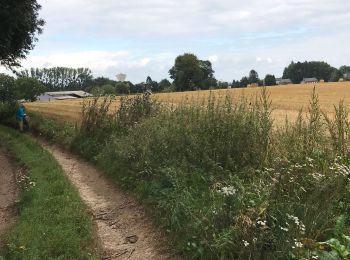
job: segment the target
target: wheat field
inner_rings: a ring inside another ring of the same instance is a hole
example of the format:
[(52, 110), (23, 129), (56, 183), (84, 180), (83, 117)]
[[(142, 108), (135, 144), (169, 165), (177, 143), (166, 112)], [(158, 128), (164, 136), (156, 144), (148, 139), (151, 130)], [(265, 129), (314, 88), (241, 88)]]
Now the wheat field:
[[(305, 111), (309, 104), (310, 99), (314, 86), (319, 98), (321, 109), (328, 114), (332, 116), (334, 109), (334, 105), (338, 104), (340, 100), (344, 100), (345, 105), (350, 109), (350, 82), (338, 82), (336, 83), (324, 83), (301, 85), (291, 85), (267, 87), (272, 103), (273, 112), (271, 113), (276, 123), (280, 123), (284, 122), (286, 117), (290, 120), (295, 120), (301, 108)], [(238, 99), (243, 96), (247, 98), (255, 98), (260, 92), (262, 88), (257, 87), (253, 88), (233, 89), (216, 90), (208, 91), (209, 90), (186, 92), (164, 93), (152, 95), (159, 101), (166, 104), (178, 104), (182, 103), (187, 104), (195, 102), (201, 102), (208, 99), (209, 95), (221, 98), (229, 95), (233, 100)], [(67, 100), (44, 102), (35, 102), (26, 104), (28, 111), (33, 111), (38, 112), (44, 116), (49, 117), (64, 122), (78, 123), (80, 122), (83, 99), (77, 99), (73, 100)], [(111, 107), (115, 111), (118, 107), (120, 98), (117, 96)]]

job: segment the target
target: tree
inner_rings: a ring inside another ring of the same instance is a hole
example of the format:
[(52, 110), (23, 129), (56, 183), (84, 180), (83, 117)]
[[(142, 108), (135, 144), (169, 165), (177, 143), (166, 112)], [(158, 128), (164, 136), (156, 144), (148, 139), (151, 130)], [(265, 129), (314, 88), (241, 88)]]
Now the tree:
[(169, 70), (170, 77), (175, 81), (173, 82), (176, 91), (194, 90), (202, 87), (205, 80), (205, 74), (204, 70), (203, 65), (194, 54), (186, 53), (183, 55), (181, 55), (176, 58), (174, 66)]
[(36, 79), (27, 77), (21, 77), (15, 80), (15, 95), (17, 99), (24, 99), (30, 101), (36, 101), (37, 97), (46, 91), (46, 87), (42, 84)]
[(242, 77), (241, 81), (240, 82), (240, 86), (243, 87), (247, 87), (248, 84), (250, 84), (250, 82), (248, 78), (246, 77)]
[(171, 83), (168, 79), (164, 79), (160, 81), (158, 85), (159, 85), (159, 91), (163, 91), (169, 89), (170, 89), (171, 85)]
[(264, 82), (265, 86), (272, 86), (276, 85), (276, 79), (274, 75), (267, 74), (265, 77)]
[(304, 78), (309, 78), (314, 77), (320, 80), (322, 79), (329, 82), (333, 71), (337, 69), (333, 67), (328, 64), (329, 63), (324, 62), (314, 61), (308, 62), (306, 61), (302, 63), (300, 62), (294, 63), (293, 61), (289, 66), (285, 68), (283, 74), (283, 78), (290, 78), (294, 84), (299, 84), (303, 79)]
[(335, 69), (331, 74), (329, 81), (332, 82), (338, 82), (341, 77), (343, 77), (343, 72), (342, 74), (339, 70)]
[(15, 67), (20, 65), (19, 60), (25, 58), (28, 54), (30, 50), (34, 49), (34, 44), (37, 40), (36, 35), (41, 33), (45, 22), (37, 16), (41, 7), (36, 0), (1, 0), (0, 17), (0, 64), (1, 64), (9, 68)]
[(52, 68), (45, 68), (41, 69), (37, 68), (33, 68), (20, 72), (20, 75), (23, 76), (35, 78), (47, 87), (49, 91), (77, 90), (83, 90), (90, 91), (94, 83), (92, 73), (90, 69), (86, 68), (75, 68), (57, 67)]
[(128, 84), (124, 82), (117, 82), (116, 86), (115, 90), (116, 88), (116, 93), (119, 94), (129, 94), (130, 90), (130, 88), (129, 84)]
[(110, 79), (105, 77), (98, 77), (92, 80), (92, 85), (95, 86), (101, 86), (109, 84), (114, 85), (116, 84), (116, 81)]
[(203, 79), (202, 88), (204, 89), (215, 88), (217, 85), (217, 81), (214, 76), (214, 72), (216, 72), (212, 69), (212, 65), (210, 61), (206, 60), (207, 61), (199, 60), (199, 65), (202, 71), (203, 75)]
[(115, 95), (116, 93), (116, 87), (114, 85), (110, 84), (105, 84), (107, 85), (104, 85), (100, 87), (101, 89), (102, 96), (103, 95)]
[(0, 102), (12, 102), (16, 100), (15, 89), (15, 79), (12, 77), (8, 75), (0, 73)]
[(233, 88), (240, 88), (241, 87), (240, 83), (241, 82), (237, 80), (233, 80), (231, 86)]
[(258, 74), (255, 70), (251, 70), (249, 74), (249, 75), (248, 79), (250, 84), (255, 83), (259, 83), (259, 78)]
[(218, 81), (216, 87), (216, 88), (223, 89), (228, 88), (229, 87), (229, 83), (224, 81)]
[(344, 66), (346, 65), (342, 66), (339, 68), (339, 71), (342, 73), (340, 74), (345, 74), (350, 73), (350, 66)]

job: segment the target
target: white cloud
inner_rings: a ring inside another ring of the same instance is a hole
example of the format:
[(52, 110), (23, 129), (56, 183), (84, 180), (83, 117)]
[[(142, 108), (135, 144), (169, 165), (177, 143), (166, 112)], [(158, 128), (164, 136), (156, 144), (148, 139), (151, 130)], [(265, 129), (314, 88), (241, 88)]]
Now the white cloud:
[(35, 49), (23, 63), (24, 67), (50, 67), (54, 66), (85, 67), (91, 68), (97, 76), (102, 75), (112, 77), (119, 72), (127, 73), (130, 80), (137, 82), (143, 80), (149, 75), (156, 81), (169, 76), (168, 72), (177, 56), (187, 52), (195, 53), (199, 59), (209, 59), (212, 63), (217, 78), (229, 81), (240, 78), (254, 68), (263, 76), (268, 72), (280, 76), (284, 67), (292, 60), (324, 60), (337, 67), (344, 64), (349, 64), (350, 56), (348, 44), (350, 40), (350, 1), (338, 0), (244, 0), (188, 0), (184, 1), (166, 0), (135, 0), (121, 1), (99, 0), (72, 0), (68, 1), (54, 0), (47, 1), (38, 0), (42, 5), (41, 15), (46, 21), (43, 35), (39, 36), (39, 41)]
[(217, 63), (219, 59), (220, 58), (216, 55), (212, 55), (208, 57), (208, 60), (212, 63)]

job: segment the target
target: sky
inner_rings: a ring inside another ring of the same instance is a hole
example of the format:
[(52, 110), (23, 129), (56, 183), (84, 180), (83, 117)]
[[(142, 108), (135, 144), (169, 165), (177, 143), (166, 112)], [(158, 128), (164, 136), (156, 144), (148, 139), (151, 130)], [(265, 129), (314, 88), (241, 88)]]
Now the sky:
[(127, 79), (135, 83), (145, 81), (147, 76), (158, 81), (164, 78), (169, 78), (169, 69), (173, 66), (176, 57), (185, 53), (192, 53), (202, 60), (211, 60), (217, 80), (232, 82), (249, 74), (250, 69), (256, 69), (261, 79), (268, 73), (278, 77), (282, 76), (283, 70), (291, 61), (320, 60), (325, 61), (335, 67), (350, 65), (350, 1), (344, 0), (190, 0), (183, 1), (173, 0), (129, 0), (125, 1), (107, 0), (37, 0), (43, 6), (39, 14), (46, 22), (43, 34), (39, 36), (35, 48), (22, 63), (24, 68), (61, 66), (72, 67), (89, 67), (95, 77), (102, 76), (114, 79), (117, 73), (127, 73)]

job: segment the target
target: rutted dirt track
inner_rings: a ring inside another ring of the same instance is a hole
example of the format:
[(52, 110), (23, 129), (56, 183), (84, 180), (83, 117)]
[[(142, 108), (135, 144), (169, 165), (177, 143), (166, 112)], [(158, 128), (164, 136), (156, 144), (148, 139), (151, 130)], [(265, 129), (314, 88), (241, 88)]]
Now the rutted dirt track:
[(137, 202), (127, 196), (116, 186), (102, 176), (93, 166), (71, 154), (61, 151), (59, 148), (42, 143), (43, 147), (50, 151), (55, 158), (60, 164), (72, 182), (77, 188), (83, 200), (90, 209), (97, 228), (97, 233), (101, 246), (103, 259), (179, 259), (168, 252), (161, 246), (162, 242), (162, 237), (158, 231), (153, 227), (151, 222), (146, 217), (143, 209)]
[(2, 248), (3, 244), (4, 235), (9, 228), (15, 223), (16, 211), (16, 200), (18, 200), (19, 192), (16, 182), (16, 172), (17, 168), (12, 163), (4, 150), (0, 146), (0, 248)]

